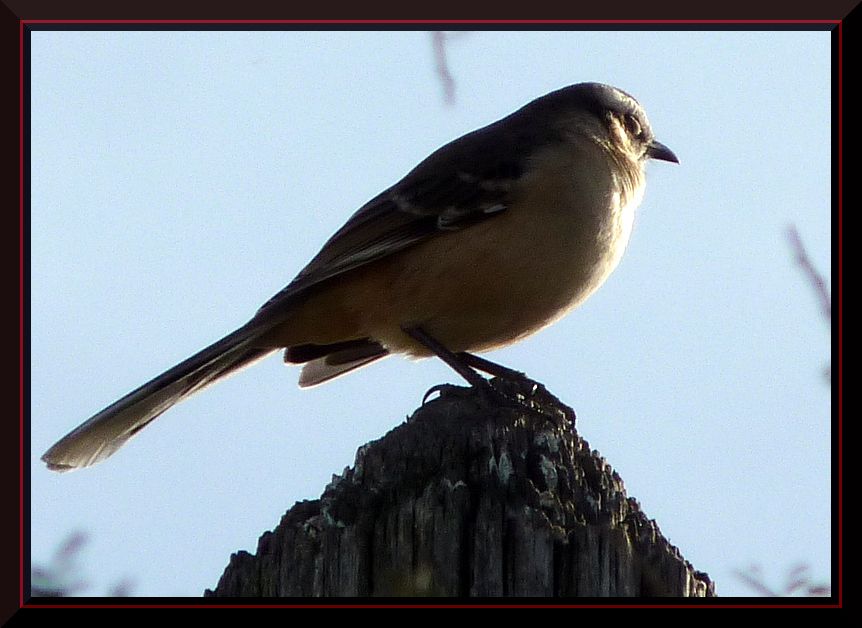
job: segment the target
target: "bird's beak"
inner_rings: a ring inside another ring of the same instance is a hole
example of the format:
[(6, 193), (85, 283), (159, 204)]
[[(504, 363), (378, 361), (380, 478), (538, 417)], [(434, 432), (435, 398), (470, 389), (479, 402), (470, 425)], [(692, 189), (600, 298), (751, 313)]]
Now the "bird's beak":
[(677, 163), (678, 164), (679, 160), (672, 150), (660, 142), (653, 140), (648, 147), (646, 153), (649, 158)]

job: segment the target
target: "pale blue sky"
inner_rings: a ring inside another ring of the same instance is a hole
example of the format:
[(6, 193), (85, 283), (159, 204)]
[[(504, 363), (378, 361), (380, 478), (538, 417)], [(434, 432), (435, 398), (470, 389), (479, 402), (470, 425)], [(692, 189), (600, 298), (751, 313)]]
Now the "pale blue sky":
[(788, 569), (805, 561), (818, 581), (828, 581), (830, 570), (830, 389), (820, 373), (830, 358), (830, 331), (784, 237), (787, 224), (796, 224), (816, 266), (830, 278), (831, 199), (830, 38), (829, 32), (472, 32), (449, 42), (449, 66), (458, 85), (455, 106), (444, 105), (427, 32), (36, 32), (32, 34), (31, 378), (32, 556), (42, 562), (73, 529), (89, 533), (81, 567), (96, 595), (124, 576), (132, 578), (134, 595), (194, 596), (215, 585), (232, 551), (249, 550), (295, 501), (317, 498), (333, 474), (352, 464), (356, 448), (385, 434), (416, 408), (428, 387), (459, 378), (436, 360), (410, 363), (396, 357), (310, 391), (296, 388), (297, 371), (274, 357), (172, 409), (112, 458), (96, 467), (61, 476), (46, 471), (38, 457), (56, 439), (112, 401), (246, 321), (264, 301), (284, 286), (355, 209), (402, 176), (433, 149), (559, 87), (586, 80), (611, 83), (633, 94), (646, 109), (658, 138), (676, 152), (682, 164), (652, 163), (629, 250), (614, 275), (581, 309), (535, 337), (488, 357), (533, 375), (577, 411), (579, 432), (621, 473), (629, 492), (689, 561), (712, 576), (721, 595), (749, 594), (732, 572), (757, 562), (777, 587)]

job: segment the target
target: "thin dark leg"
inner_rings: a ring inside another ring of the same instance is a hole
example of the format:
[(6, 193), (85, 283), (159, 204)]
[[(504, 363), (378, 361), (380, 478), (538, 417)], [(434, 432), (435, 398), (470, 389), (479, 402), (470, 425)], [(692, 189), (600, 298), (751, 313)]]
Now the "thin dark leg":
[(505, 380), (516, 381), (522, 381), (528, 379), (525, 373), (509, 368), (471, 353), (465, 352), (457, 353), (462, 362), (473, 368)]
[(543, 386), (522, 372), (514, 370), (471, 353), (463, 352), (457, 355), (464, 363), (473, 368), (489, 374), (495, 377), (518, 387), (522, 393), (528, 396), (532, 396)]
[(418, 326), (402, 326), (402, 330), (409, 336), (427, 348), (459, 374), (469, 383), (476, 388), (485, 390), (489, 388), (489, 384), (487, 380), (480, 375), (467, 364), (464, 363), (460, 357), (461, 354), (456, 354), (450, 351), (438, 341)]
[[(418, 326), (402, 326), (402, 330), (409, 336), (427, 348), (459, 374), (479, 392), (482, 397), (496, 405), (503, 404), (520, 408), (543, 417), (548, 418), (542, 413), (525, 400), (535, 395), (538, 390), (545, 390), (543, 386), (528, 378), (524, 374), (466, 352), (453, 353)], [(477, 373), (474, 368), (488, 373), (520, 390), (518, 395), (513, 396), (496, 388), (491, 382)], [(431, 393), (444, 391), (449, 385), (438, 385), (429, 390), (423, 399), (423, 405)]]

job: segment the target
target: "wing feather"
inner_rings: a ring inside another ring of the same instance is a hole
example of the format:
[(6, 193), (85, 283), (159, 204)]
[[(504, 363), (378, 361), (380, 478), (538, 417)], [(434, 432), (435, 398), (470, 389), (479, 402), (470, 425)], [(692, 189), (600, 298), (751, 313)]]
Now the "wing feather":
[[(321, 250), (286, 288), (275, 295), (260, 308), (257, 315), (264, 315), (290, 303), (294, 297), (310, 287), (361, 266), (396, 253), (438, 234), (465, 228), (503, 213), (507, 207), (513, 188), (526, 169), (528, 157), (537, 143), (545, 138), (544, 134), (529, 133), (519, 120), (510, 121), (503, 132), (498, 128), (507, 118), (449, 143), (433, 153), (397, 183), (366, 203), (325, 243)], [(516, 118), (520, 111), (509, 117)]]

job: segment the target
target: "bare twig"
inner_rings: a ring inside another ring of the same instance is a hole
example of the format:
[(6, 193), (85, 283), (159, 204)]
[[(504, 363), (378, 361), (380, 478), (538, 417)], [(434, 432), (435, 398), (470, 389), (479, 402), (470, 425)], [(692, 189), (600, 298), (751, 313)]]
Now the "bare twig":
[(827, 321), (831, 323), (831, 297), (828, 290), (826, 281), (822, 275), (815, 269), (800, 238), (798, 231), (794, 225), (790, 225), (787, 229), (787, 236), (796, 258), (796, 260), (807, 276), (819, 299), (822, 312)]
[[(73, 532), (61, 544), (55, 552), (47, 565), (31, 565), (31, 594), (35, 597), (68, 597), (82, 592), (88, 588), (88, 584), (76, 575), (79, 570), (78, 563), (82, 554), (82, 550), (87, 542), (87, 535), (82, 532)], [(129, 596), (133, 586), (132, 580), (126, 579), (113, 586), (109, 593), (110, 596), (120, 597)]]
[[(787, 229), (787, 236), (797, 262), (808, 278), (820, 302), (820, 306), (827, 323), (831, 325), (831, 299), (825, 278), (817, 270), (812, 264), (795, 226), (791, 224)], [(831, 381), (831, 367), (828, 363), (824, 368), (823, 375), (827, 381)]]
[(790, 569), (787, 574), (785, 586), (780, 590), (775, 590), (765, 584), (763, 574), (759, 566), (753, 565), (746, 571), (736, 570), (734, 574), (756, 593), (762, 597), (787, 597), (796, 595), (801, 596), (814, 597), (829, 596), (831, 590), (828, 585), (813, 583), (808, 573), (809, 565), (802, 564)]
[(735, 575), (753, 590), (761, 596), (766, 597), (777, 597), (780, 595), (768, 587), (762, 582), (760, 572), (758, 567), (754, 566), (750, 568), (751, 574), (740, 570), (735, 570)]
[(87, 540), (86, 535), (82, 532), (73, 532), (65, 539), (54, 553), (47, 566), (33, 565), (31, 571), (31, 593), (37, 597), (64, 597), (72, 595), (85, 589), (87, 585), (84, 581), (76, 577), (77, 561), (81, 551)]
[(437, 73), (443, 86), (444, 94), (444, 100), (447, 105), (453, 105), (455, 98), (455, 82), (449, 70), (446, 51), (446, 42), (449, 38), (446, 32), (439, 31), (435, 31), (431, 33), (432, 37), (432, 43)]

